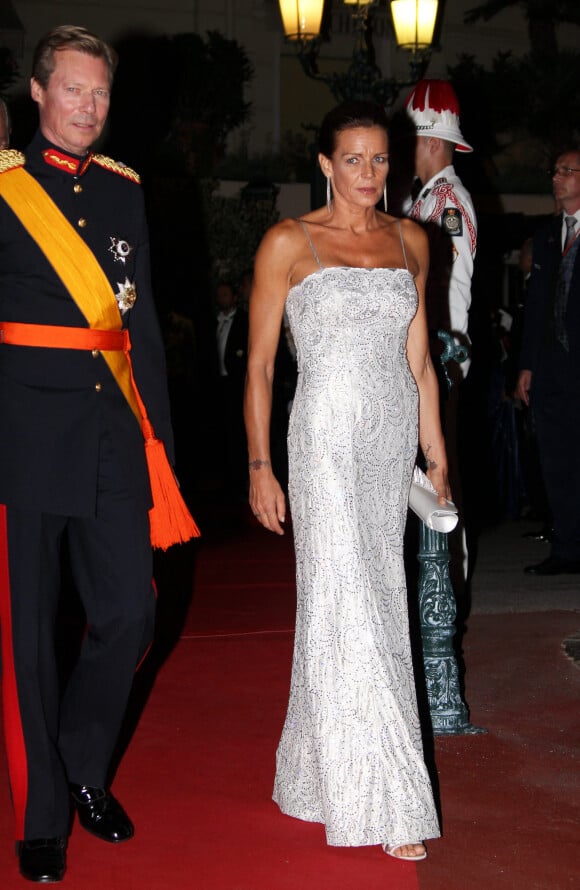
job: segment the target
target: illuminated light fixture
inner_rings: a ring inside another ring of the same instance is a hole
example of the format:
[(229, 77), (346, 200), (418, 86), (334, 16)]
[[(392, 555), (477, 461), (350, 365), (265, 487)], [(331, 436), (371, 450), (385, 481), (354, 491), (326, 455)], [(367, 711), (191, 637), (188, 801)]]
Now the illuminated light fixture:
[(438, 0), (391, 0), (390, 6), (396, 41), (399, 47), (416, 51), (430, 47), (433, 40), (438, 8)]
[(321, 73), (318, 68), (318, 58), (324, 37), (320, 34), (325, 0), (278, 0), (286, 39), (293, 44), (298, 58), (306, 75), (327, 85), (337, 100), (354, 99), (368, 99), (388, 107), (394, 103), (401, 89), (413, 84), (422, 77), (428, 65), (439, 6), (438, 0), (390, 0), (389, 4), (397, 46), (410, 52), (410, 79), (403, 81), (393, 78), (384, 78), (376, 63), (373, 45), (373, 17), (375, 9), (387, 0), (342, 0), (352, 10), (355, 44), (349, 69), (331, 73)]
[(288, 40), (297, 42), (313, 40), (319, 37), (324, 6), (324, 0), (279, 0), (280, 9), (285, 36)]

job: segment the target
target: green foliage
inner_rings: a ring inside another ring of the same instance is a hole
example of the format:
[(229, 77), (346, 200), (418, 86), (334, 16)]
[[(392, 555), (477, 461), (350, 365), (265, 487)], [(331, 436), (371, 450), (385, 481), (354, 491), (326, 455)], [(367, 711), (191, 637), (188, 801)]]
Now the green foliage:
[(169, 132), (160, 149), (160, 156), (176, 170), (201, 177), (213, 175), (215, 165), (222, 156), (227, 135), (250, 118), (251, 104), (244, 99), (244, 88), (253, 76), (253, 69), (246, 51), (234, 40), (227, 39), (217, 31), (208, 31), (206, 39), (194, 32), (154, 38), (150, 52), (157, 61), (153, 74), (145, 75), (151, 79), (156, 108), (167, 123)]
[(561, 51), (558, 47), (558, 25), (580, 26), (580, 2), (576, 0), (486, 0), (466, 12), (464, 19), (467, 24), (490, 20), (507, 9), (520, 8), (526, 20), (530, 52), (519, 59), (508, 53), (499, 53), (488, 69), (477, 63), (473, 56), (463, 56), (457, 65), (448, 69), (450, 77), (458, 89), (463, 109), (473, 125), (470, 131), (479, 150), (484, 156), (493, 157), (496, 171), (495, 184), (498, 188), (526, 191), (544, 191), (548, 181), (543, 172), (559, 151), (577, 142), (580, 137), (580, 94), (577, 88), (580, 76), (580, 53), (571, 50)]
[(208, 31), (206, 41), (198, 33), (179, 34), (169, 38), (167, 48), (176, 77), (173, 83), (179, 85), (176, 106), (177, 115), (205, 123), (213, 140), (222, 142), (227, 134), (247, 120), (250, 112), (250, 104), (244, 101), (244, 86), (253, 78), (253, 69), (246, 51), (234, 40), (227, 39), (217, 31)]
[(254, 73), (245, 48), (216, 31), (210, 31), (204, 36), (192, 32), (170, 35), (130, 34), (115, 45), (121, 60), (115, 80), (109, 127), (111, 151), (141, 171), (161, 166), (172, 175), (214, 176), (214, 165), (222, 156), (227, 136), (250, 118), (251, 107), (243, 94)]
[(256, 176), (266, 177), (275, 182), (308, 182), (312, 176), (312, 160), (311, 147), (312, 139), (304, 134), (287, 131), (282, 135), (279, 152), (264, 152), (250, 156), (246, 144), (242, 143), (238, 149), (227, 152), (216, 168), (216, 174), (220, 179), (241, 180), (249, 180)]
[(464, 20), (468, 25), (480, 20), (488, 21), (507, 9), (518, 7), (522, 10), (527, 21), (527, 25), (531, 54), (535, 59), (545, 57), (554, 57), (558, 54), (557, 25), (562, 24), (580, 25), (580, 5), (577, 0), (487, 0), (482, 4), (469, 10), (465, 13)]
[(217, 193), (219, 183), (216, 179), (202, 181), (202, 195), (211, 267), (211, 276), (215, 284), (219, 280), (239, 281), (246, 270), (253, 266), (255, 253), (266, 230), (278, 220), (278, 213), (275, 207), (276, 188), (270, 190), (270, 199), (257, 199), (247, 196), (242, 192), (234, 197), (226, 197)]
[(484, 3), (467, 11), (464, 17), (465, 23), (473, 23), (480, 19), (487, 21), (504, 10), (516, 7), (522, 8), (528, 21), (539, 20), (557, 22), (566, 22), (580, 24), (580, 10), (577, 0), (485, 0)]
[(563, 51), (548, 59), (526, 55), (518, 59), (510, 53), (501, 53), (496, 56), (490, 68), (486, 69), (471, 56), (462, 56), (458, 64), (448, 69), (451, 80), (459, 85), (461, 93), (474, 97), (482, 138), (485, 142), (485, 134), (495, 134), (497, 141), (489, 153), (532, 139), (539, 145), (547, 161), (555, 152), (577, 140), (580, 135), (580, 94), (577, 87), (580, 77), (580, 52)]

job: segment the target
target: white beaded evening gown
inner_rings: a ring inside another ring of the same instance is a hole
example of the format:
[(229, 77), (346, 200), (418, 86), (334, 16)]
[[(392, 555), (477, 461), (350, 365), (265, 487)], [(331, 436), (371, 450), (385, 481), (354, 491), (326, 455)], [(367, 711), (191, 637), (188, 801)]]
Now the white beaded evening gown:
[(409, 641), (403, 547), (409, 488), (417, 449), (417, 389), (406, 358), (407, 329), (416, 311), (417, 295), (413, 277), (406, 268), (322, 267), (304, 224), (319, 269), (289, 291), (286, 307), (297, 350), (299, 376), (289, 427), (289, 494), (294, 530), (297, 571), (297, 616), (290, 699), (278, 751), (274, 798), (283, 812), (299, 819), (324, 823), (330, 845), (403, 844), (440, 836), (429, 777), (424, 764)]

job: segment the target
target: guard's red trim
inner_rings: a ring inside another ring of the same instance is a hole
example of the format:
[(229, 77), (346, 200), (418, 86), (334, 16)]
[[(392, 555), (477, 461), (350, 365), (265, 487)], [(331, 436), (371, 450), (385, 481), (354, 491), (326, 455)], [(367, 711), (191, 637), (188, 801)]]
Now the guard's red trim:
[(16, 840), (24, 839), (25, 814), (28, 790), (28, 769), (26, 751), (17, 689), (13, 647), (7, 528), (6, 506), (0, 503), (0, 621), (2, 641), (2, 684), (5, 739), (16, 824)]

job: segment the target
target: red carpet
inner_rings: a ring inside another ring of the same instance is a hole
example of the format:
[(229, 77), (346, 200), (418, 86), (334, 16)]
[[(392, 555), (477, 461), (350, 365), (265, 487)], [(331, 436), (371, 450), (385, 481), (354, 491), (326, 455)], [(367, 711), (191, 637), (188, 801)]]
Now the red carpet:
[(193, 599), (187, 614), (182, 636), (210, 634), (293, 630), (295, 617), (294, 560), (291, 529), (282, 537), (273, 535), (256, 526), (238, 528), (231, 536), (205, 540), (195, 570)]
[[(271, 800), (275, 751), (285, 712), (289, 682), (294, 610), (293, 561), (289, 537), (283, 540), (266, 535), (263, 530), (247, 528), (235, 536), (219, 540), (210, 533), (198, 547), (193, 598), (179, 640), (160, 669), (140, 721), (118, 771), (114, 790), (136, 821), (136, 839), (118, 847), (102, 844), (75, 826), (69, 845), (68, 869), (64, 884), (74, 890), (167, 890), (376, 890), (418, 890), (415, 866), (392, 861), (378, 847), (346, 849), (326, 847), (323, 827), (284, 817)], [(12, 824), (5, 771), (0, 776), (0, 869), (3, 890), (27, 886), (19, 876), (11, 842)], [(174, 570), (170, 567), (160, 581), (160, 611), (165, 620), (171, 611), (168, 581)]]
[[(579, 630), (580, 616), (572, 611), (472, 616), (465, 642), (467, 696), (473, 722), (487, 728), (487, 735), (438, 738), (434, 744), (443, 814), (443, 839), (429, 843), (429, 859), (417, 866), (393, 862), (378, 848), (327, 848), (322, 827), (283, 817), (271, 800), (275, 750), (284, 716), (288, 691), (294, 611), (293, 560), (289, 534), (282, 540), (248, 525), (228, 528), (205, 522), (203, 542), (176, 549), (160, 560), (157, 573), (160, 591), (159, 641), (149, 668), (154, 684), (115, 780), (114, 789), (136, 821), (137, 835), (130, 843), (116, 847), (96, 841), (75, 825), (69, 847), (69, 866), (64, 885), (72, 890), (322, 890), (492, 890), (572, 890), (580, 886), (579, 854), (580, 796), (578, 764), (580, 669), (564, 656), (562, 641)], [(18, 875), (12, 844), (12, 820), (6, 774), (0, 760), (0, 873), (3, 890), (29, 886)], [(141, 673), (136, 687), (147, 691), (147, 673)], [(156, 676), (151, 672), (156, 658), (163, 662)]]

